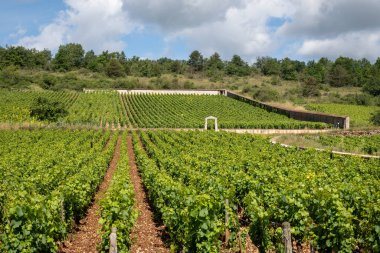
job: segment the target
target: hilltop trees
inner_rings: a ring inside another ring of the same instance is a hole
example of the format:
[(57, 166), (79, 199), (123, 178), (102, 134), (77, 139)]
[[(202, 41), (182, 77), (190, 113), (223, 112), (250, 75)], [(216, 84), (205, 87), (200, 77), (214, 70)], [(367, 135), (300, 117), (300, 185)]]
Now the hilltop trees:
[(123, 67), (121, 63), (116, 59), (110, 59), (110, 60), (106, 66), (105, 71), (106, 69), (106, 74), (110, 77), (121, 77), (125, 75), (125, 72)]
[(203, 70), (204, 64), (204, 60), (202, 54), (197, 50), (196, 50), (192, 52), (189, 57), (188, 64), (190, 66), (191, 70), (195, 72), (199, 72), (199, 71)]
[(51, 60), (51, 52), (47, 49), (40, 51), (33, 49), (27, 49), (21, 46), (12, 46), (4, 48), (0, 47), (0, 69), (2, 69), (11, 66), (30, 69), (36, 68), (40, 68), (44, 69), (47, 68)]
[(82, 67), (83, 65), (84, 54), (85, 52), (81, 45), (73, 43), (68, 43), (70, 44), (62, 45), (60, 46), (58, 51), (56, 55), (55, 56), (53, 63), (54, 63), (54, 68), (58, 70), (67, 70), (65, 71), (71, 70)]
[(233, 56), (230, 62), (227, 63), (226, 69), (226, 73), (227, 75), (246, 76), (250, 75), (251, 71), (249, 65), (244, 61), (243, 61), (241, 57), (237, 55), (233, 55)]
[(281, 67), (280, 63), (276, 58), (266, 57), (258, 57), (257, 59), (256, 66), (261, 72), (262, 74), (267, 76), (272, 75), (279, 75), (280, 73)]
[[(84, 73), (91, 72), (114, 78), (129, 76), (139, 77), (158, 78), (166, 74), (173, 74), (178, 83), (177, 74), (201, 77), (208, 77), (212, 83), (222, 81), (224, 77), (248, 77), (252, 75), (262, 75), (271, 77), (270, 83), (274, 85), (280, 84), (282, 80), (297, 81), (302, 85), (303, 93), (311, 95), (316, 93), (315, 87), (319, 88), (328, 85), (335, 87), (343, 87), (350, 86), (359, 87), (370, 96), (380, 96), (380, 57), (374, 64), (366, 59), (354, 59), (347, 57), (340, 57), (333, 61), (323, 57), (318, 60), (313, 60), (305, 62), (288, 58), (280, 59), (266, 56), (257, 58), (255, 63), (251, 64), (247, 62), (240, 56), (235, 53), (230, 60), (223, 60), (220, 54), (216, 52), (208, 57), (204, 56), (199, 50), (193, 50), (186, 60), (171, 59), (166, 57), (155, 60), (138, 58), (137, 56), (127, 57), (124, 52), (114, 52), (104, 51), (100, 53), (96, 53), (92, 50), (86, 52), (80, 44), (70, 43), (60, 46), (54, 58), (49, 50), (28, 49), (21, 46), (14, 46), (0, 47), (0, 87), (26, 87), (32, 83), (36, 83), (46, 89), (69, 87), (74, 83), (78, 87), (86, 87), (85, 83), (77, 77), (77, 73), (66, 73), (64, 79), (65, 86), (58, 79), (57, 86), (55, 78), (50, 78), (48, 73), (41, 74), (39, 80), (25, 73), (23, 69), (51, 71), (75, 71), (80, 70)], [(306, 85), (310, 80), (317, 85)], [(66, 85), (69, 80), (73, 80), (70, 85)], [(380, 100), (375, 98), (375, 103)]]

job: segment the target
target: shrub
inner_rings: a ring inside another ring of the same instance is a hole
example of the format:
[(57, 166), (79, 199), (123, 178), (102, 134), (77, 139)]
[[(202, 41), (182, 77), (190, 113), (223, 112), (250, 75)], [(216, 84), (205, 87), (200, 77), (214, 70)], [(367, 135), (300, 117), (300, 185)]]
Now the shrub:
[(30, 110), (30, 114), (32, 117), (36, 117), (38, 120), (42, 121), (46, 121), (55, 122), (60, 118), (65, 116), (69, 113), (65, 109), (63, 104), (57, 101), (49, 101), (48, 99), (41, 97), (39, 97), (35, 99), (35, 100), (32, 104)]
[(43, 77), (41, 87), (44, 89), (51, 89), (56, 85), (57, 81), (57, 80), (54, 76), (47, 74), (46, 73)]
[(372, 114), (372, 116), (370, 120), (374, 125), (379, 126), (380, 126), (380, 110)]
[(270, 84), (276, 86), (281, 85), (281, 78), (279, 76), (275, 75), (271, 77)]
[(268, 87), (263, 87), (258, 90), (253, 94), (253, 98), (257, 100), (264, 101), (277, 101), (279, 98), (279, 93), (275, 90)]

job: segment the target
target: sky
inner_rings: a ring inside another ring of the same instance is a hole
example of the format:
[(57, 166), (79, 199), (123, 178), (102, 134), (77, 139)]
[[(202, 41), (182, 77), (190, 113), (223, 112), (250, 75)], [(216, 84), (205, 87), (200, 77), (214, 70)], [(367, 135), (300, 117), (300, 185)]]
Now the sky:
[(372, 61), (376, 60), (380, 55), (380, 0), (374, 0), (0, 0), (0, 46), (13, 45), (20, 45), (41, 50), (46, 48), (55, 53), (60, 45), (73, 42), (82, 44), (85, 50), (93, 50), (97, 53), (104, 51), (124, 51), (128, 57), (136, 56), (152, 59), (167, 57), (175, 59), (187, 59), (193, 50), (199, 50), (206, 58), (217, 51), (225, 60), (229, 59), (235, 54), (239, 55), (248, 62), (254, 62), (260, 56), (297, 59), (305, 61), (325, 57), (332, 59), (343, 56), (359, 59), (364, 57)]

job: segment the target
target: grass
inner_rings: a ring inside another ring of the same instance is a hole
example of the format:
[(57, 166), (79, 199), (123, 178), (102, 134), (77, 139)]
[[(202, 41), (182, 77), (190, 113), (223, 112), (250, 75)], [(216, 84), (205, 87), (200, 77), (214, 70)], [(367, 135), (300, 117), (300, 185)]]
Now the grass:
[(362, 106), (356, 105), (334, 104), (310, 104), (306, 106), (306, 110), (307, 109), (320, 112), (327, 113), (344, 116), (350, 116), (350, 125), (353, 127), (366, 127), (372, 125), (370, 121), (371, 115), (380, 109), (380, 107), (376, 106)]
[(282, 135), (275, 138), (276, 142), (298, 147), (311, 148), (315, 148), (324, 149), (343, 152), (347, 152), (359, 154), (380, 155), (380, 135), (376, 134), (367, 136), (348, 136), (329, 134), (319, 135), (321, 134), (315, 135)]

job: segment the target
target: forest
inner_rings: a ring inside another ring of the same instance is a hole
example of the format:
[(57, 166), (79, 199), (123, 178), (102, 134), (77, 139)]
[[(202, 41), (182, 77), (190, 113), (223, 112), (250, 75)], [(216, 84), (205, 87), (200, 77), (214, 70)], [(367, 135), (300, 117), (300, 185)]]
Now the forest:
[[(7, 88), (28, 86), (30, 82), (27, 72), (21, 72), (17, 70), (38, 70), (45, 71), (41, 78), (40, 86), (45, 89), (57, 89), (61, 88), (80, 89), (94, 86), (94, 84), (75, 82), (75, 76), (65, 76), (63, 80), (56, 76), (48, 73), (65, 73), (78, 70), (82, 73), (92, 73), (115, 79), (128, 76), (153, 78), (168, 74), (173, 75), (185, 75), (194, 78), (206, 78), (216, 83), (223, 77), (271, 76), (274, 84), (282, 80), (289, 81), (298, 81), (304, 83), (304, 96), (313, 96), (318, 95), (319, 86), (325, 84), (335, 87), (359, 87), (367, 94), (374, 96), (380, 95), (380, 57), (373, 63), (366, 59), (354, 59), (342, 56), (333, 61), (325, 57), (307, 62), (287, 58), (279, 59), (271, 57), (258, 57), (255, 63), (251, 64), (243, 60), (239, 55), (234, 55), (230, 60), (223, 60), (217, 52), (208, 57), (203, 56), (201, 52), (196, 50), (191, 53), (187, 60), (181, 60), (165, 58), (160, 58), (156, 60), (144, 59), (134, 56), (129, 57), (123, 52), (114, 52), (104, 51), (98, 54), (91, 50), (86, 52), (80, 44), (71, 43), (61, 45), (55, 55), (47, 49), (41, 51), (20, 46), (12, 46), (0, 47), (0, 86)], [(136, 88), (133, 82), (119, 83), (114, 88)], [(65, 82), (71, 84), (56, 86), (60, 82)], [(194, 88), (189, 83), (186, 88)]]

